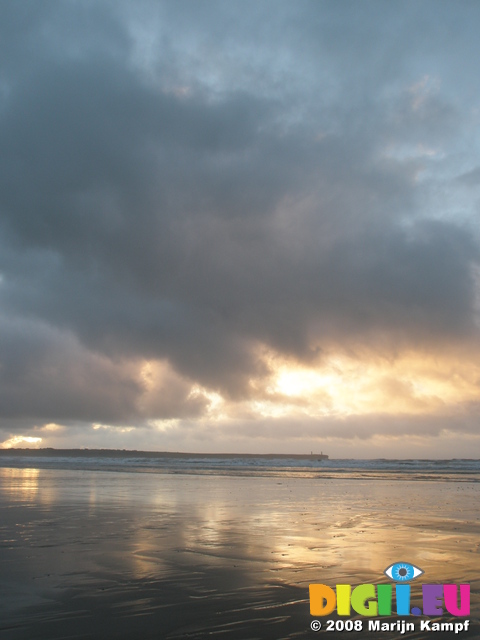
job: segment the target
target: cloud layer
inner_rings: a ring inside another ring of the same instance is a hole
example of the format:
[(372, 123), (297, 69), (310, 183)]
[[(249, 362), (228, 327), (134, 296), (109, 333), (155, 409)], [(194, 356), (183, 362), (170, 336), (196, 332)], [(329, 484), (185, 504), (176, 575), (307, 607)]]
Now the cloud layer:
[[(349, 2), (172, 3), (170, 2), (3, 3), (0, 25), (3, 68), (0, 78), (0, 426), (7, 439), (16, 434), (35, 435), (50, 423), (64, 426), (48, 433), (88, 446), (100, 431), (112, 446), (120, 445), (119, 430), (142, 439), (144, 448), (196, 447), (199, 436), (214, 448), (229, 432), (260, 434), (267, 419), (265, 449), (284, 448), (303, 422), (309, 425), (300, 449), (313, 439), (378, 435), (378, 416), (403, 414), (381, 433), (433, 435), (429, 420), (471, 434), (478, 386), (478, 236), (475, 224), (478, 206), (478, 75), (474, 67), (480, 48), (472, 26), (479, 20), (480, 7), (472, 3), (417, 3)], [(282, 371), (298, 376), (318, 375), (320, 382), (297, 393), (278, 389)], [(365, 389), (353, 403), (338, 399), (353, 389)], [(446, 380), (441, 390), (432, 391), (432, 379)], [(378, 383), (381, 390), (375, 398), (367, 388)]]

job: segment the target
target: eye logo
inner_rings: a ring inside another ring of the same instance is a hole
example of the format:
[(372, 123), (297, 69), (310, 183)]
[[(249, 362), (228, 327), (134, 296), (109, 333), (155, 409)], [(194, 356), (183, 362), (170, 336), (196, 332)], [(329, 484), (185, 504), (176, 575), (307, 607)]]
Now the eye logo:
[(398, 582), (408, 582), (416, 578), (424, 573), (424, 571), (412, 564), (404, 562), (396, 562), (391, 565), (385, 569), (384, 573), (390, 578)]
[[(353, 587), (349, 584), (336, 584), (336, 591), (326, 584), (309, 584), (310, 604), (310, 615), (315, 616), (328, 616), (336, 609), (338, 616), (350, 616), (352, 610), (361, 617), (392, 616), (393, 595), (395, 599), (396, 615), (401, 616), (417, 616), (438, 617), (443, 615), (445, 611), (452, 616), (463, 617), (470, 615), (470, 584), (427, 584), (415, 585), (421, 590), (422, 608), (415, 606), (411, 607), (411, 582), (424, 573), (422, 569), (407, 562), (396, 562), (387, 567), (383, 573), (396, 584), (361, 584)], [(401, 621), (402, 627), (398, 626), (401, 622), (391, 623), (378, 621), (369, 621), (369, 631), (399, 631), (403, 634), (407, 631), (415, 631), (414, 624)], [(422, 621), (421, 630), (436, 631), (453, 630), (455, 623), (434, 623), (429, 627), (429, 622)], [(469, 620), (455, 624), (455, 633), (468, 628)], [(322, 625), (316, 621), (312, 621), (319, 626), (313, 630), (318, 630)], [(341, 629), (350, 629), (345, 624)], [(360, 629), (358, 625), (350, 628)], [(334, 628), (327, 626), (327, 631)], [(396, 628), (390, 626), (396, 624)]]

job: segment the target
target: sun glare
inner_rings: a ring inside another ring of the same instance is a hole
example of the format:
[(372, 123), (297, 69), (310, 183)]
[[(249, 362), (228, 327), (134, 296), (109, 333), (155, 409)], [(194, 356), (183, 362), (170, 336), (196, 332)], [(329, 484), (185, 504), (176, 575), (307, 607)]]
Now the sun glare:
[[(276, 368), (269, 390), (269, 403), (293, 407), (301, 407), (302, 413), (317, 416), (338, 416), (374, 414), (419, 414), (444, 410), (447, 405), (453, 407), (462, 402), (475, 400), (477, 393), (476, 381), (480, 372), (477, 367), (468, 366), (459, 360), (446, 358), (441, 362), (419, 354), (410, 354), (410, 356), (393, 361), (364, 359), (359, 360), (337, 357), (325, 361), (316, 369), (290, 366), (286, 363)], [(269, 413), (286, 413), (275, 411), (269, 407)]]
[(32, 444), (36, 445), (42, 443), (42, 438), (38, 437), (18, 436), (14, 436), (9, 439), (5, 441), (0, 446), (5, 449), (12, 448), (18, 445), (23, 444)]
[(285, 370), (280, 373), (276, 381), (276, 390), (279, 392), (288, 396), (305, 396), (320, 390), (325, 390), (331, 393), (337, 391), (341, 381), (339, 377), (329, 374), (320, 373), (314, 370)]

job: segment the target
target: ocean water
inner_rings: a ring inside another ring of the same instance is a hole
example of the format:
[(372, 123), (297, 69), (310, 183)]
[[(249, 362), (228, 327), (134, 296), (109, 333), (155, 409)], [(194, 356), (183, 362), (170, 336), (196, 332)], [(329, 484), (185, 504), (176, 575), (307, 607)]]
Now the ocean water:
[(290, 477), (330, 479), (337, 478), (360, 479), (421, 480), (467, 482), (480, 482), (480, 459), (449, 459), (443, 460), (409, 459), (403, 460), (381, 459), (364, 460), (350, 459), (330, 459), (322, 460), (313, 455), (303, 457), (297, 456), (287, 457), (270, 454), (265, 456), (205, 454), (179, 454), (142, 452), (87, 450), (49, 453), (45, 451), (39, 452), (0, 451), (0, 467), (21, 468), (60, 469), (171, 474)]

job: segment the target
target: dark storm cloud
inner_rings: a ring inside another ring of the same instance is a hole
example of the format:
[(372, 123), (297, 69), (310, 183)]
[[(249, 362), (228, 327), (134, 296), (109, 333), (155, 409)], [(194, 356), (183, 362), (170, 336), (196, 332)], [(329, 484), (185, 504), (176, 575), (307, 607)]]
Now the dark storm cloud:
[[(423, 170), (432, 170), (432, 160), (414, 151), (419, 146), (452, 145), (463, 130), (459, 101), (422, 78), (443, 68), (443, 29), (460, 39), (457, 17), (450, 23), (453, 4), (439, 3), (441, 16), (426, 24), (427, 7), (409, 3), (387, 8), (381, 3), (320, 3), (165, 3), (120, 3), (42, 3), (14, 2), (1, 5), (4, 67), (0, 77), (0, 213), (1, 217), (0, 302), (6, 321), (0, 326), (7, 349), (0, 354), (3, 387), (2, 415), (36, 415), (46, 420), (66, 418), (117, 422), (147, 416), (166, 417), (200, 415), (206, 402), (189, 398), (187, 383), (177, 380), (164, 387), (160, 399), (142, 410), (136, 371), (114, 362), (165, 359), (184, 377), (235, 398), (249, 395), (249, 380), (268, 373), (258, 356), (259, 344), (300, 360), (310, 360), (332, 345), (352, 346), (366, 341), (375, 350), (378, 337), (413, 347), (470, 339), (476, 332), (472, 264), (479, 258), (475, 238), (453, 219), (431, 220), (437, 213), (421, 209), (429, 183), (418, 179)], [(81, 351), (79, 380), (71, 367), (77, 349)], [(10, 316), (27, 323), (12, 333)], [(462, 4), (465, 24), (476, 6)], [(467, 29), (464, 53), (475, 46)]]
[(50, 327), (26, 320), (1, 317), (0, 322), (0, 343), (2, 358), (0, 372), (0, 404), (3, 418), (7, 419), (20, 418), (28, 423), (32, 418), (42, 422), (68, 421), (77, 419), (118, 422), (134, 416), (134, 402), (139, 390), (137, 385), (114, 363), (104, 357), (84, 351), (73, 337), (58, 332)]

